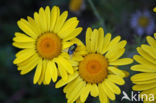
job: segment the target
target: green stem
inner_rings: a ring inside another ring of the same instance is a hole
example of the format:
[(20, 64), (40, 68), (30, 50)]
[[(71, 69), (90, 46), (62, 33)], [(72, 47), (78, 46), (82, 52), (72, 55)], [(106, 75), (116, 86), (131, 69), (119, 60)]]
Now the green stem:
[(104, 21), (101, 17), (96, 8), (92, 1), (93, 0), (88, 0), (89, 3), (91, 7), (94, 12), (94, 14), (100, 22), (101, 26), (104, 28), (105, 32), (106, 30), (105, 26)]

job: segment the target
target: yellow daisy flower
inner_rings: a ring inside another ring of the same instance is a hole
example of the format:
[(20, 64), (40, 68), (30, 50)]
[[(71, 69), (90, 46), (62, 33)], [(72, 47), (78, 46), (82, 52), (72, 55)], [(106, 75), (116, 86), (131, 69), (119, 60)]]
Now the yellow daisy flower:
[[(137, 47), (137, 50), (140, 55), (135, 55), (133, 58), (140, 64), (137, 64), (131, 67), (131, 70), (142, 72), (137, 74), (136, 74), (131, 77), (132, 82), (135, 84), (132, 88), (134, 90), (138, 91), (142, 91), (141, 95), (144, 94), (154, 94), (152, 95), (156, 96), (156, 33), (155, 35), (154, 33), (155, 39), (150, 36), (148, 36), (146, 37), (148, 44), (149, 45), (145, 44), (142, 44), (141, 47)], [(149, 101), (145, 99), (144, 102), (149, 102)], [(155, 99), (156, 101), (156, 98)]]
[(34, 84), (38, 83), (39, 84), (43, 83), (44, 84), (49, 84), (51, 80), (56, 81), (59, 75), (64, 79), (62, 80), (67, 80), (68, 76), (68, 75), (73, 73), (73, 68), (69, 61), (65, 57), (69, 55), (68, 54), (64, 52), (64, 49), (68, 48), (71, 43), (70, 40), (74, 39), (77, 35), (79, 35), (82, 30), (81, 26), (77, 28), (79, 22), (76, 17), (73, 17), (67, 20), (68, 12), (64, 11), (61, 15), (59, 7), (55, 6), (50, 10), (50, 8), (48, 5), (45, 9), (41, 7), (39, 10), (39, 13), (35, 12), (34, 15), (34, 19), (30, 17), (27, 17), (28, 20), (22, 19), (20, 19), (17, 23), (19, 27), (24, 33), (18, 32), (15, 33), (15, 37), (13, 39), (13, 46), (14, 46), (23, 50), (19, 51), (16, 55), (16, 59), (12, 63), (17, 64), (18, 68), (18, 70), (20, 70), (22, 75), (23, 75), (31, 71), (36, 67), (36, 69), (33, 82)]
[(74, 66), (75, 70), (74, 74), (70, 75), (68, 80), (65, 83), (62, 79), (56, 83), (56, 88), (59, 88), (65, 85), (66, 85), (63, 90), (66, 94), (66, 98), (68, 99), (68, 103), (72, 103), (76, 101), (78, 103), (84, 103), (86, 100), (89, 94), (94, 97), (100, 96), (99, 97), (101, 103), (105, 103), (109, 102), (109, 99), (114, 100), (115, 100), (115, 94), (120, 94), (121, 92), (120, 88), (116, 85), (124, 85), (125, 82), (123, 78), (127, 75), (122, 70), (118, 69), (118, 66), (125, 65), (129, 64), (133, 62), (133, 60), (129, 58), (119, 58), (124, 54), (125, 50), (125, 46), (127, 42), (124, 40), (120, 41), (121, 37), (119, 36), (115, 37), (112, 41), (111, 39), (111, 35), (112, 34), (108, 33), (104, 36), (104, 32), (102, 28), (92, 30), (91, 28), (88, 28), (86, 34), (86, 53), (81, 61), (77, 61), (79, 65), (75, 67)]

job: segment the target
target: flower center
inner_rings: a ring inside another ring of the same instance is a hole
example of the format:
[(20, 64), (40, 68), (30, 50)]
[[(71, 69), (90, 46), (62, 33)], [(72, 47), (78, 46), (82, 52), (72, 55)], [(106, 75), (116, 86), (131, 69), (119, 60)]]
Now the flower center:
[(104, 56), (103, 56), (99, 54), (88, 54), (88, 55), (84, 57), (84, 60), (80, 62), (79, 69), (80, 76), (86, 81), (90, 83), (99, 83), (103, 81), (106, 77), (107, 75), (107, 71), (108, 63)]
[(138, 24), (142, 27), (147, 27), (149, 23), (149, 19), (147, 17), (143, 16), (141, 16), (138, 21)]
[(61, 39), (55, 34), (50, 32), (46, 32), (48, 33), (45, 33), (38, 37), (40, 38), (37, 39), (36, 46), (37, 51), (41, 57), (47, 59), (51, 59), (58, 56), (61, 52), (62, 45), (61, 44)]

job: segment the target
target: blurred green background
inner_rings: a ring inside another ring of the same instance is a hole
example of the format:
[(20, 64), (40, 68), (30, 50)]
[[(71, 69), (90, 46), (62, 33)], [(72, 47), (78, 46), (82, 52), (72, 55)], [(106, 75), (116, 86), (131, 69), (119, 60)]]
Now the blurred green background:
[[(53, 82), (48, 86), (43, 86), (33, 85), (33, 78), (34, 70), (26, 75), (21, 76), (17, 70), (16, 66), (12, 64), (15, 54), (19, 49), (12, 47), (12, 39), (15, 32), (20, 31), (16, 23), (21, 17), (26, 19), (27, 15), (32, 17), (34, 12), (39, 10), (40, 6), (44, 7), (48, 5), (52, 7), (54, 5), (58, 5), (62, 11), (69, 10), (69, 0), (0, 0), (0, 103), (66, 103), (65, 97), (61, 89), (55, 89)], [(130, 19), (132, 14), (138, 10), (142, 10), (146, 9), (150, 11), (151, 15), (155, 18), (155, 14), (152, 10), (156, 5), (156, 0), (92, 0), (92, 2), (98, 11), (94, 11), (88, 0), (84, 0), (83, 9), (77, 12), (73, 12), (69, 11), (69, 17), (77, 16), (80, 21), (79, 26), (83, 26), (83, 31), (79, 37), (84, 43), (85, 37), (85, 32), (87, 27), (97, 28), (102, 26), (100, 21), (95, 14), (95, 12), (98, 13), (100, 17), (104, 23), (106, 31), (112, 33), (114, 37), (121, 34), (122, 39), (128, 40), (127, 50), (124, 56), (127, 57), (131, 57), (137, 53), (135, 48), (141, 44), (141, 43), (145, 43), (145, 34), (139, 37), (130, 26)], [(132, 84), (127, 77), (125, 86), (121, 86), (121, 89), (125, 91), (130, 94)], [(89, 97), (86, 103), (99, 103), (98, 98), (93, 98)], [(130, 66), (125, 66), (120, 69), (129, 71), (131, 75), (136, 73), (129, 70)], [(111, 103), (121, 103), (121, 98), (122, 95), (116, 96), (117, 100)], [(131, 103), (128, 101), (122, 101), (122, 103)]]

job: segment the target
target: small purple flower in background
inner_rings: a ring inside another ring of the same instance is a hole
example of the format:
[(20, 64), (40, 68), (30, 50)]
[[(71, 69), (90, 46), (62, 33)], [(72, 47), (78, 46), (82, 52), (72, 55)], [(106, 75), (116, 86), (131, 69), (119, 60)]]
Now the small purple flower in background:
[(145, 10), (143, 12), (139, 11), (138, 11), (132, 15), (131, 22), (130, 21), (131, 26), (136, 32), (137, 34), (141, 36), (142, 35), (144, 34), (151, 35), (154, 33), (155, 23), (154, 25), (154, 20), (152, 16), (149, 11)]

